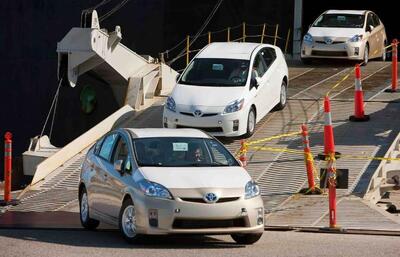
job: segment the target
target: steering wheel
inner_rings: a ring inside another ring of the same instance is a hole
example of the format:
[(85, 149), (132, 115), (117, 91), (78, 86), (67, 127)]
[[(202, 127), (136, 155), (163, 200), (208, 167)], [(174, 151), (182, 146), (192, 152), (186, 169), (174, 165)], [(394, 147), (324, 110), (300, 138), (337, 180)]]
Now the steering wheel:
[(242, 78), (238, 76), (233, 76), (232, 78), (231, 76), (231, 81), (235, 82), (233, 83), (238, 83), (242, 81)]

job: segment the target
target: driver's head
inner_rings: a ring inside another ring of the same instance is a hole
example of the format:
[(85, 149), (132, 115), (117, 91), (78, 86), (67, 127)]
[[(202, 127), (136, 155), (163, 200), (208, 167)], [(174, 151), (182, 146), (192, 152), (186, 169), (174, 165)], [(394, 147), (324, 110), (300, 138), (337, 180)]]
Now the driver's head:
[(247, 63), (246, 62), (242, 62), (240, 65), (240, 69), (242, 70), (246, 70), (248, 67)]

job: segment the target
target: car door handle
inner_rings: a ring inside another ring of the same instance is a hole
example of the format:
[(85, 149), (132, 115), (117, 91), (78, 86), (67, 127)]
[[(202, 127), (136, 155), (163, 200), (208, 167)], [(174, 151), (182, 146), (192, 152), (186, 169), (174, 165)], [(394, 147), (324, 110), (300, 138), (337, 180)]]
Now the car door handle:
[(105, 181), (106, 180), (108, 179), (108, 176), (105, 172), (103, 176)]

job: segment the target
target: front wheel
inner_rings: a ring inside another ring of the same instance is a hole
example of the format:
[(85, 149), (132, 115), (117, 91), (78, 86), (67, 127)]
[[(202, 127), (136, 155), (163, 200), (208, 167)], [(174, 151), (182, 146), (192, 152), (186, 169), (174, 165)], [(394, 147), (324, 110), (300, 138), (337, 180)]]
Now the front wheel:
[(386, 45), (386, 41), (383, 46), (382, 55), (380, 59), (381, 61), (385, 62), (387, 57), (387, 53), (386, 48), (387, 50)]
[(81, 225), (85, 228), (91, 230), (96, 229), (99, 225), (99, 221), (94, 219), (90, 218), (89, 211), (89, 207), (88, 196), (87, 192), (85, 188), (83, 188), (80, 193), (79, 199), (80, 207), (80, 217)]
[(287, 101), (287, 85), (285, 81), (283, 80), (281, 85), (280, 96), (280, 100), (278, 104), (275, 107), (276, 110), (281, 110), (285, 108)]
[(256, 120), (256, 113), (254, 108), (252, 107), (249, 112), (247, 122), (247, 131), (245, 135), (245, 138), (249, 138), (250, 137), (254, 134), (255, 130)]
[(135, 207), (132, 200), (128, 199), (124, 201), (120, 211), (119, 218), (119, 228), (122, 235), (124, 239), (130, 243), (134, 243), (138, 240), (139, 236), (137, 233), (136, 216), (136, 212)]
[(250, 234), (232, 234), (231, 236), (234, 241), (239, 244), (244, 244), (248, 245), (253, 244), (259, 240), (263, 234), (264, 233), (252, 233)]
[(365, 46), (364, 53), (364, 57), (362, 65), (365, 66), (368, 64), (369, 60), (369, 48), (367, 43)]

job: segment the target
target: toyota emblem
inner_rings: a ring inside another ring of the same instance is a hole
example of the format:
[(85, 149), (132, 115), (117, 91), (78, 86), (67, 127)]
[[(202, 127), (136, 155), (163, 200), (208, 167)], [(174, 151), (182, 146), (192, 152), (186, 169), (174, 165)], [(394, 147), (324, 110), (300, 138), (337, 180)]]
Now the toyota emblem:
[(216, 194), (214, 193), (208, 193), (204, 196), (204, 200), (208, 203), (213, 203), (217, 202), (218, 198)]
[(195, 117), (200, 117), (202, 114), (203, 113), (199, 110), (195, 110), (193, 114), (194, 114)]

